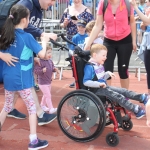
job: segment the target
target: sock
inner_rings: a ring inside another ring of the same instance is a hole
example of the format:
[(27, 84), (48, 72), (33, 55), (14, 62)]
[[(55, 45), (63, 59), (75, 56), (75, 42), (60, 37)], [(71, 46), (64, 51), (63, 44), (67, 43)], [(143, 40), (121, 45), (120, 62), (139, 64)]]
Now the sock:
[(45, 112), (41, 112), (43, 113), (39, 116), (39, 118), (43, 118), (43, 116)]
[(139, 105), (135, 106), (134, 111), (134, 113), (138, 113), (139, 111), (139, 106), (137, 106)]
[(37, 140), (37, 135), (35, 134), (30, 134), (29, 136), (30, 142), (35, 141), (33, 140)]

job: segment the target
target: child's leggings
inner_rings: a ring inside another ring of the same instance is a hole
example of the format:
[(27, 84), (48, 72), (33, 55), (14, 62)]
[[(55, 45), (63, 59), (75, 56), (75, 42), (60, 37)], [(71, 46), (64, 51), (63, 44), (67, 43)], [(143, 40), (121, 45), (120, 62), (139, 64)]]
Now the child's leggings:
[(19, 93), (21, 97), (24, 101), (26, 105), (29, 115), (34, 114), (36, 114), (36, 107), (32, 93), (31, 88), (22, 90), (18, 91), (10, 91), (5, 90), (5, 101), (4, 108), (2, 109), (6, 110), (4, 111), (9, 113), (12, 109), (13, 107), (14, 96), (16, 92), (17, 92)]
[(40, 88), (43, 94), (42, 101), (41, 102), (41, 106), (46, 106), (46, 104), (49, 109), (53, 108), (53, 105), (51, 99), (51, 85), (39, 85)]

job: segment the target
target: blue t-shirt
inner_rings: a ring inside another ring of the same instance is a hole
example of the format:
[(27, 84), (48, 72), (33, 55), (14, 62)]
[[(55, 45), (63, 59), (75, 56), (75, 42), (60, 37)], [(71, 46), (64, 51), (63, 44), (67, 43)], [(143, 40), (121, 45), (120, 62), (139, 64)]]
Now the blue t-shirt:
[(146, 28), (145, 32), (150, 32), (150, 25), (146, 26)]
[(11, 55), (16, 57), (19, 58), (19, 62), (13, 63), (16, 65), (14, 66), (8, 66), (4, 61), (3, 68), (3, 76), (4, 88), (9, 91), (17, 91), (33, 87), (34, 86), (33, 69), (33, 62), (34, 64), (33, 56), (33, 52), (37, 54), (42, 50), (42, 48), (40, 44), (35, 40), (31, 34), (25, 32), (24, 30), (20, 29), (16, 29), (15, 32), (15, 39), (14, 41), (7, 50), (1, 50), (6, 53), (10, 53)]
[(0, 83), (4, 82), (3, 81), (2, 74), (3, 62), (0, 58)]
[[(82, 35), (78, 33), (77, 34), (73, 36), (72, 41), (74, 43), (80, 47), (82, 50), (84, 47), (85, 38), (89, 36), (85, 33), (86, 34)], [(72, 50), (76, 49), (75, 48), (72, 44), (70, 49)]]

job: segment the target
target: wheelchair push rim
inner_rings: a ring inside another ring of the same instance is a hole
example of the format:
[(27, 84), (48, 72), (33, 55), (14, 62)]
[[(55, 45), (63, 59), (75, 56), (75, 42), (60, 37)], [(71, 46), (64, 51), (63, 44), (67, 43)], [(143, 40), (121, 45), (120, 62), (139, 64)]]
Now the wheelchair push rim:
[(59, 126), (66, 136), (75, 141), (80, 142), (87, 142), (93, 140), (99, 136), (102, 132), (104, 130), (106, 118), (105, 117), (105, 109), (102, 102), (99, 99), (96, 95), (86, 90), (76, 90), (69, 93), (65, 96), (62, 99), (58, 107), (57, 115), (58, 121)]

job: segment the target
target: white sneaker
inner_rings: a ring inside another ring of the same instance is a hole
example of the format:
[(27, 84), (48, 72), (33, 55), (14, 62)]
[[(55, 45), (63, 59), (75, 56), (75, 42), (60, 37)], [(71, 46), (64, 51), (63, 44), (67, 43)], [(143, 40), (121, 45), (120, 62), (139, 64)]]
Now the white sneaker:
[(49, 111), (49, 108), (45, 106), (41, 106), (42, 110), (45, 111)]
[(53, 113), (57, 112), (57, 108), (52, 108), (49, 110), (49, 114), (53, 114)]

